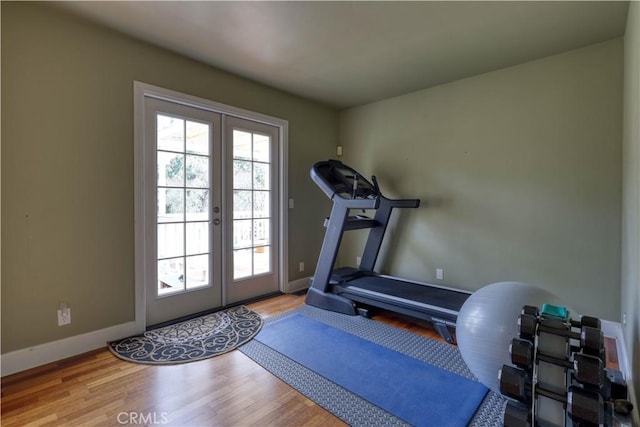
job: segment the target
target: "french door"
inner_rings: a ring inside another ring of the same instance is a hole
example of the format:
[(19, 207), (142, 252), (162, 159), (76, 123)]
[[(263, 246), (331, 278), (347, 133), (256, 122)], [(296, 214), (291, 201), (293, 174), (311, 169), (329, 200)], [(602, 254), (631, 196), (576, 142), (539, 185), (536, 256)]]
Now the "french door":
[(224, 138), (227, 148), (226, 179), (227, 187), (225, 204), (228, 208), (229, 218), (225, 222), (226, 238), (225, 301), (231, 303), (278, 291), (279, 240), (278, 199), (278, 172), (279, 168), (277, 150), (278, 128), (260, 123), (234, 117), (226, 116), (224, 122)]
[(145, 211), (145, 226), (146, 252), (146, 325), (152, 325), (272, 292), (278, 291), (278, 185), (278, 128), (260, 123), (152, 97), (145, 97), (145, 189), (146, 205), (156, 207)]

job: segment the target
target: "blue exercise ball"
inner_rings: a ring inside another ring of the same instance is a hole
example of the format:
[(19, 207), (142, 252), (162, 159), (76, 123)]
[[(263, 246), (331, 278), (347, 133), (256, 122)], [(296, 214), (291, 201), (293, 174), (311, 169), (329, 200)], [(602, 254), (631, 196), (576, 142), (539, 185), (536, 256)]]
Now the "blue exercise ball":
[(471, 371), (479, 381), (496, 393), (500, 394), (498, 372), (504, 364), (510, 364), (509, 346), (512, 339), (518, 335), (517, 319), (524, 305), (529, 305), (540, 307), (545, 303), (563, 306), (558, 297), (540, 288), (520, 282), (498, 282), (484, 287), (473, 293), (465, 302), (459, 312), (456, 325), (456, 335), (457, 343), (463, 359)]

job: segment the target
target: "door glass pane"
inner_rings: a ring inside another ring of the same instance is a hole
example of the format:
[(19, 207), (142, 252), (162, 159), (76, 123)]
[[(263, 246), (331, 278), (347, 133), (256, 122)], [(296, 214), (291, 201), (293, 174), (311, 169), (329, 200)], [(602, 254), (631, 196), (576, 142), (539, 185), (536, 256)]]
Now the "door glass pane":
[(252, 235), (252, 220), (235, 220), (233, 224), (233, 245), (234, 249), (251, 247), (253, 242)]
[(233, 165), (233, 189), (252, 189), (252, 162), (248, 161), (234, 160)]
[(253, 139), (253, 160), (255, 161), (269, 163), (271, 159), (270, 158), (270, 153), (271, 149), (270, 144), (270, 137), (266, 135), (254, 134)]
[(254, 230), (253, 231), (254, 237), (253, 242), (254, 246), (259, 246), (268, 245), (270, 242), (270, 220), (266, 219), (261, 219), (259, 220), (253, 220), (253, 226)]
[(157, 157), (158, 169), (158, 186), (184, 186), (184, 155), (177, 153), (159, 151)]
[(239, 279), (249, 277), (253, 275), (252, 269), (253, 259), (252, 257), (253, 249), (244, 249), (240, 250), (234, 250), (233, 254), (234, 274), (234, 279)]
[(207, 220), (209, 217), (209, 190), (186, 190), (186, 219), (189, 221), (198, 221)]
[(157, 149), (170, 151), (183, 152), (184, 150), (184, 120), (179, 118), (171, 117), (161, 114), (157, 114)]
[(256, 191), (252, 193), (254, 198), (253, 209), (253, 218), (265, 218), (270, 216), (270, 193), (266, 191)]
[(191, 153), (206, 155), (209, 155), (209, 125), (190, 121), (186, 121), (186, 152)]
[(173, 223), (171, 224), (158, 224), (158, 239), (157, 237), (158, 255), (158, 259), (180, 256), (184, 255), (184, 223)]
[(209, 157), (204, 156), (186, 155), (186, 187), (209, 188)]
[(260, 190), (270, 190), (270, 165), (261, 163), (254, 163), (254, 170), (253, 189)]
[(171, 258), (173, 259), (159, 260), (158, 263), (158, 294), (163, 295), (182, 291), (184, 288), (184, 258)]
[(176, 189), (158, 188), (158, 222), (167, 222), (184, 221), (184, 191), (181, 189)]
[(249, 132), (237, 130), (233, 130), (233, 157), (236, 159), (241, 159), (252, 160), (252, 134)]
[(271, 246), (257, 246), (254, 250), (254, 275), (268, 273), (270, 272), (271, 258)]
[(194, 222), (186, 224), (186, 254), (189, 255), (204, 254), (209, 253), (209, 222)]
[(200, 255), (196, 256), (191, 256), (186, 258), (186, 288), (191, 289), (208, 285), (209, 283), (209, 255)]
[(233, 209), (233, 218), (238, 219), (251, 218), (252, 212), (252, 191), (248, 191), (234, 190)]

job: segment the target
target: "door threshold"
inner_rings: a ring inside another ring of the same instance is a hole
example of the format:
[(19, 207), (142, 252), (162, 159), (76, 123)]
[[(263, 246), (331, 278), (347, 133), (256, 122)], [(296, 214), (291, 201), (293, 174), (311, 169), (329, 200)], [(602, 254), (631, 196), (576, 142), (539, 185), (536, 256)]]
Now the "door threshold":
[(224, 310), (233, 307), (241, 305), (248, 304), (272, 298), (283, 294), (282, 292), (278, 291), (240, 301), (224, 306), (214, 308), (202, 311), (163, 322), (148, 326), (145, 331), (148, 331), (158, 329), (178, 323), (190, 320)]

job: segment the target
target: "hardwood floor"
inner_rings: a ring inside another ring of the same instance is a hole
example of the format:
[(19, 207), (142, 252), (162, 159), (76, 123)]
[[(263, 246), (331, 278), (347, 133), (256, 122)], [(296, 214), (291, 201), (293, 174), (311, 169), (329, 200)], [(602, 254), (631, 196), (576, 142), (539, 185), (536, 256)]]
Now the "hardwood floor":
[[(343, 422), (299, 393), (258, 365), (239, 351), (235, 351), (203, 361), (171, 366), (149, 366), (122, 361), (114, 356), (106, 348), (2, 378), (1, 391), (1, 423), (3, 427), (24, 426), (108, 426), (131, 425), (226, 426), (344, 426)], [(265, 318), (304, 305), (304, 297), (288, 294), (247, 305)], [(440, 339), (436, 332), (428, 326), (421, 326), (391, 314), (381, 314), (373, 319), (435, 339)]]

